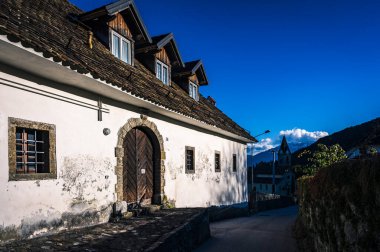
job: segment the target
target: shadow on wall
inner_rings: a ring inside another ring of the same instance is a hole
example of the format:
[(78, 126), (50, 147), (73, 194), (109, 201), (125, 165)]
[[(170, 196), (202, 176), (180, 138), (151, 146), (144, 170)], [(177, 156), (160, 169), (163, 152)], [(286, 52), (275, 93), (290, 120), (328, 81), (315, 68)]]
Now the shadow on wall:
[(298, 181), (300, 209), (300, 216), (297, 229), (304, 232), (299, 232), (297, 237), (301, 248), (311, 240), (311, 247), (318, 251), (380, 251), (380, 175), (380, 156), (358, 160), (347, 160), (322, 169), (313, 177), (301, 178)]
[[(210, 188), (210, 194), (212, 198), (216, 200), (220, 205), (229, 205), (247, 201), (248, 192), (247, 189), (246, 170), (244, 152), (241, 151), (237, 144), (233, 143), (232, 146), (233, 152), (227, 152), (225, 148), (223, 151), (224, 155), (224, 163), (222, 159), (222, 172), (218, 173), (220, 179), (219, 180), (222, 190), (218, 191), (213, 190), (213, 188)], [(233, 170), (232, 158), (233, 154), (237, 154), (238, 158), (237, 163), (237, 170), (235, 173)]]
[(246, 197), (247, 193), (247, 188), (246, 183), (245, 176), (243, 172), (238, 172), (226, 171), (221, 173), (220, 179), (220, 183), (224, 183), (226, 187), (222, 187), (223, 191), (217, 192), (210, 187), (210, 195), (215, 198), (218, 203), (222, 205), (228, 205), (242, 202), (243, 201), (247, 201)]

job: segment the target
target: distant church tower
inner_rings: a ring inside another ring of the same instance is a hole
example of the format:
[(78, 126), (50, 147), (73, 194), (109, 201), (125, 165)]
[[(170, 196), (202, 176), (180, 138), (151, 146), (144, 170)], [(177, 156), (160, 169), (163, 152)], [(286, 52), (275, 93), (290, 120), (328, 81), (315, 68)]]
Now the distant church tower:
[(285, 170), (290, 169), (291, 165), (291, 152), (289, 147), (285, 136), (283, 136), (282, 142), (280, 148), (278, 152), (278, 165), (280, 169), (284, 171)]

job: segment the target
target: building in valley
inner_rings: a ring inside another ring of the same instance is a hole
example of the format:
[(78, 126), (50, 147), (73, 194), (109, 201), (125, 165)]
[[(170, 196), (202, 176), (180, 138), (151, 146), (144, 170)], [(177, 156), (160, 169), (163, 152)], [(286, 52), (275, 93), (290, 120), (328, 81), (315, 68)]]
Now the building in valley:
[(256, 140), (215, 106), (215, 100), (205, 98), (199, 93), (199, 88), (209, 83), (201, 60), (184, 62), (180, 55), (173, 34), (150, 37), (133, 0), (122, 0), (85, 13), (65, 0), (46, 0), (26, 1), (2, 0), (0, 6), (0, 240), (30, 237), (43, 232), (52, 232), (66, 228), (94, 224), (108, 221), (115, 202), (150, 204), (161, 204), (167, 199), (179, 207), (203, 207), (211, 205), (232, 204), (247, 201), (246, 166), (246, 144)]
[(285, 196), (289, 196), (294, 195), (295, 187), (295, 176), (294, 172), (291, 167), (291, 151), (284, 135), (281, 144), (277, 152), (278, 157), (278, 161), (274, 164), (275, 171), (273, 177), (273, 163), (262, 163), (254, 170), (253, 185), (257, 193), (272, 194), (274, 189), (274, 193), (280, 195)]

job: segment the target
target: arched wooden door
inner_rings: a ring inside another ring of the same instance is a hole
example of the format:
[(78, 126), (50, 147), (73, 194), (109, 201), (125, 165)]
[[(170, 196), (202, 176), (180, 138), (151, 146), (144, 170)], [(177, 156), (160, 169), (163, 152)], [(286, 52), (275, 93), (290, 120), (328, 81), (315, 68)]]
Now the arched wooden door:
[(124, 200), (130, 203), (136, 202), (141, 203), (150, 204), (153, 196), (153, 164), (154, 152), (152, 143), (145, 132), (138, 128), (134, 128), (127, 133), (124, 143), (124, 158), (123, 181)]

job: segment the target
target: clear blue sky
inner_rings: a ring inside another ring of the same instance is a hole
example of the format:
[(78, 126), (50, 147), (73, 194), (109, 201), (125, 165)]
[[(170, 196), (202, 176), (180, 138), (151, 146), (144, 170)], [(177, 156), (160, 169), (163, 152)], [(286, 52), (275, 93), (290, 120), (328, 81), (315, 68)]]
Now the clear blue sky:
[[(177, 41), (181, 55), (185, 61), (201, 58), (203, 60), (210, 84), (200, 89), (204, 96), (211, 95), (216, 99), (218, 107), (255, 136), (268, 128), (273, 132), (268, 137), (276, 137), (280, 130), (299, 128), (311, 131), (325, 131), (332, 133), (341, 129), (373, 119), (380, 116), (380, 1), (376, 0), (337, 1), (333, 0), (244, 0), (228, 1), (224, 0), (212, 1), (199, 0), (185, 1), (163, 0), (159, 1), (145, 0), (134, 0), (151, 35), (173, 32)], [(83, 10), (90, 10), (112, 1), (70, 0)]]

